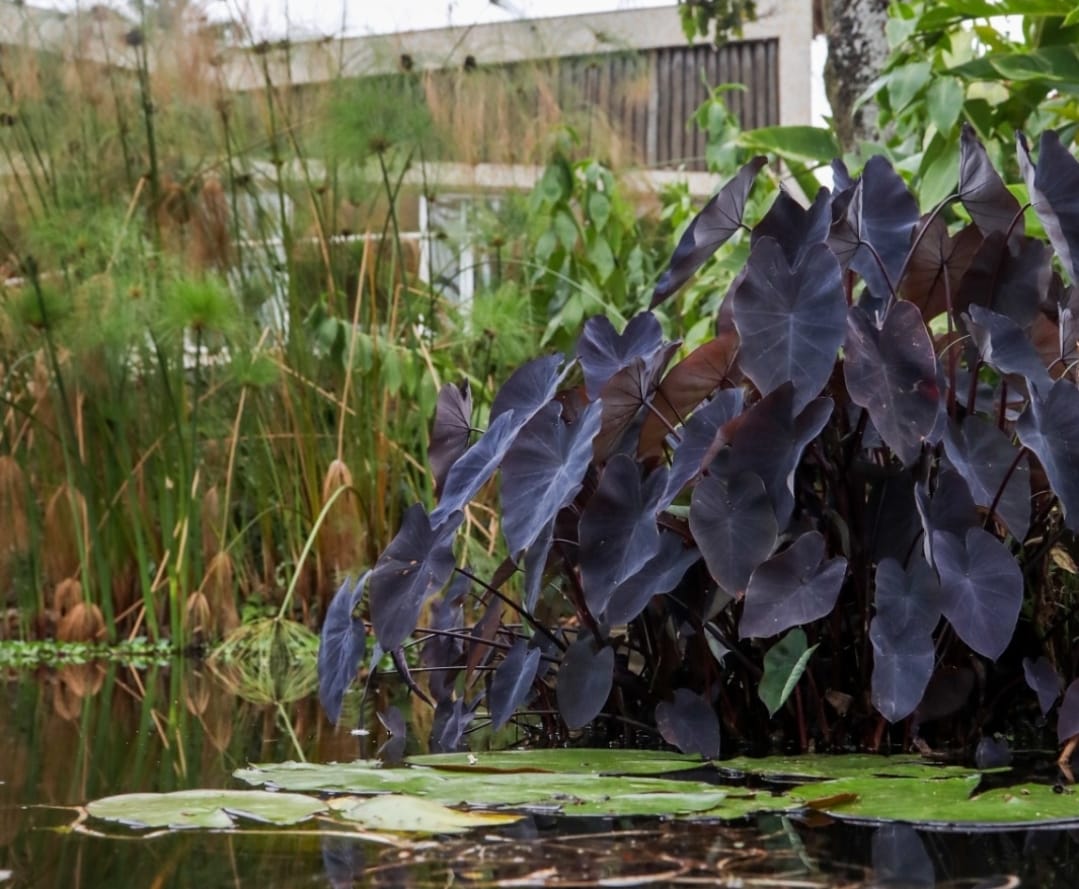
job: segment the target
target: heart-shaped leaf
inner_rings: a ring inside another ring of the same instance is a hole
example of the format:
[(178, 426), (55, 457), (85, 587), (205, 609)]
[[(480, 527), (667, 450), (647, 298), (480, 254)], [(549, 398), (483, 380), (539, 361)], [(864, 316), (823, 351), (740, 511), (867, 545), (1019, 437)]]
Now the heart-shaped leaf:
[(592, 457), (592, 442), (600, 427), (602, 405), (599, 401), (588, 404), (571, 425), (562, 419), (562, 406), (556, 401), (544, 406), (521, 431), (502, 462), (501, 493), (503, 512), (503, 532), (511, 554), (517, 554), (531, 546), (546, 526), (552, 522), (559, 510), (570, 503), (579, 491)]
[(931, 337), (916, 306), (909, 302), (897, 301), (887, 311), (882, 328), (877, 328), (862, 309), (853, 306), (848, 313), (848, 334), (845, 348), (844, 377), (852, 401), (867, 409), (880, 436), (905, 465), (911, 465), (920, 454), (922, 442), (932, 435), (940, 408), (940, 394), (937, 378), (937, 361)]
[(639, 450), (639, 442), (626, 435), (635, 422), (643, 423), (642, 411), (646, 416), (655, 416), (644, 408), (651, 401), (659, 383), (659, 379), (670, 358), (678, 348), (679, 343), (668, 343), (648, 357), (634, 357), (628, 366), (615, 373), (601, 390), (600, 399), (603, 405), (601, 429), (594, 443), (594, 450), (597, 460), (602, 460), (615, 451), (634, 454)]
[(560, 383), (569, 369), (562, 355), (555, 354), (531, 360), (515, 370), (501, 387), (493, 400), (490, 415), (492, 424), (501, 414), (512, 411), (519, 426), (523, 426), (545, 405), (554, 397)]
[(845, 337), (847, 307), (839, 266), (828, 247), (822, 243), (806, 249), (803, 261), (795, 270), (791, 269), (778, 242), (770, 238), (757, 240), (746, 266), (747, 274), (734, 295), (734, 317), (741, 343), (740, 366), (765, 396), (789, 380), (795, 386), (794, 412), (800, 411), (821, 392), (834, 367), (837, 352)]
[(975, 224), (987, 236), (993, 232), (1023, 234), (1023, 219), (1018, 201), (1006, 187), (989, 160), (988, 154), (969, 123), (963, 122), (960, 144), (959, 199)]
[(622, 334), (618, 334), (610, 320), (601, 314), (587, 319), (577, 343), (576, 351), (584, 376), (588, 399), (595, 399), (615, 374), (628, 367), (638, 358), (647, 364), (666, 346), (658, 319), (650, 312), (641, 312), (629, 320)]
[(640, 468), (634, 459), (620, 453), (609, 461), (601, 476), (596, 490), (583, 510), (580, 521), (580, 560), (582, 584), (587, 595), (603, 602), (616, 587), (642, 568), (659, 550), (659, 534), (656, 517), (661, 499), (666, 489), (667, 473), (662, 469), (655, 471), (642, 483)]
[(354, 678), (365, 653), (366, 635), (364, 620), (356, 613), (371, 572), (366, 572), (357, 580), (347, 579), (338, 590), (327, 609), (321, 633), (318, 658), (319, 694), (321, 704), (331, 722), (337, 724), (344, 693)]
[(1023, 576), (1015, 559), (999, 540), (979, 527), (967, 529), (965, 539), (944, 531), (936, 531), (933, 535), (934, 561), (941, 579), (942, 611), (960, 638), (973, 650), (992, 660), (998, 659), (1010, 642), (1017, 622), (1023, 595)]
[(565, 651), (557, 679), (557, 702), (560, 715), (568, 728), (574, 730), (582, 728), (600, 714), (613, 686), (614, 649), (606, 646), (594, 651), (592, 640), (582, 635)]
[(970, 305), (969, 314), (963, 317), (972, 339), (983, 362), (1002, 374), (1014, 374), (1024, 377), (1044, 392), (1051, 386), (1052, 381), (1045, 366), (1024, 331), (1011, 319), (977, 305)]
[(1047, 715), (1059, 697), (1063, 687), (1063, 680), (1048, 658), (1043, 656), (1034, 661), (1029, 658), (1024, 658), (1022, 662), (1024, 677), (1028, 686), (1036, 693), (1043, 718)]
[(800, 536), (788, 548), (764, 562), (753, 572), (746, 590), (743, 613), (739, 625), (740, 638), (760, 638), (774, 636), (792, 627), (804, 625), (827, 615), (834, 606), (846, 573), (846, 560), (840, 556), (825, 561), (825, 540), (819, 532), (811, 531)]
[(369, 580), (371, 620), (379, 643), (385, 651), (391, 651), (403, 643), (414, 629), (424, 602), (445, 586), (454, 568), (453, 539), (463, 518), (460, 512), (453, 513), (438, 525), (434, 525), (420, 504), (415, 504), (405, 512), (400, 529), (371, 571)]
[(931, 635), (940, 619), (942, 611), (940, 584), (932, 569), (924, 559), (915, 557), (909, 569), (905, 571), (898, 561), (888, 558), (881, 561), (876, 569), (874, 606), (876, 611), (874, 622), (878, 624), (878, 634), (897, 644), (910, 637)]
[(470, 386), (466, 379), (459, 384), (447, 383), (439, 391), (428, 451), (428, 457), (435, 483), (435, 497), (440, 496), (450, 467), (467, 449), (471, 432), (471, 420), (472, 402)]
[(1044, 396), (1041, 390), (1033, 389), (1028, 405), (1016, 423), (1016, 429), (1020, 442), (1037, 456), (1063, 509), (1067, 526), (1070, 530), (1079, 530), (1079, 391), (1070, 380), (1063, 378), (1056, 381)]
[(676, 587), (691, 566), (700, 559), (700, 553), (695, 547), (687, 546), (681, 536), (672, 532), (660, 532), (660, 550), (638, 571), (614, 589), (605, 601), (586, 595), (586, 603), (592, 613), (603, 618), (606, 623), (612, 626), (618, 626), (629, 623), (641, 613), (653, 597), (667, 593)]
[(814, 245), (822, 244), (827, 240), (831, 223), (831, 196), (827, 189), (820, 189), (810, 207), (806, 209), (782, 187), (771, 207), (751, 233), (751, 245), (755, 246), (761, 238), (772, 238), (781, 246), (791, 269), (797, 268)]
[(717, 758), (720, 751), (720, 724), (714, 708), (706, 698), (688, 689), (681, 688), (674, 690), (673, 701), (662, 701), (656, 707), (656, 724), (664, 740), (684, 753), (689, 754), (697, 753), (708, 759)]
[(1025, 137), (1020, 132), (1017, 139), (1019, 164), (1033, 207), (1051, 242), (1073, 282), (1079, 281), (1079, 162), (1061, 142), (1057, 132), (1046, 130), (1041, 133), (1037, 165), (1033, 164)]
[(915, 487), (916, 507), (922, 522), (923, 530), (923, 549), (926, 559), (934, 564), (933, 546), (934, 532), (941, 531), (952, 534), (961, 540), (965, 537), (966, 531), (977, 524), (977, 511), (967, 483), (955, 470), (945, 469), (940, 472), (931, 497), (927, 482), (919, 482)]
[[(459, 698), (454, 700), (448, 699), (439, 702), (435, 709), (429, 742), (429, 749), (434, 753), (451, 753), (459, 750), (465, 732), (475, 717), (475, 711), (463, 699)], [(474, 706), (480, 701), (477, 697)]]
[(513, 644), (495, 671), (491, 681), (489, 696), (489, 706), (492, 722), (491, 729), (496, 731), (506, 724), (518, 707), (526, 703), (529, 696), (540, 665), (542, 651), (537, 647), (530, 647), (528, 640), (521, 638)]
[(1058, 712), (1058, 738), (1061, 744), (1079, 735), (1079, 679), (1075, 679), (1067, 688)]
[(428, 689), (433, 700), (437, 703), (453, 695), (455, 684), (455, 679), (463, 665), (464, 644), (462, 640), (453, 634), (462, 632), (465, 628), (463, 601), (470, 589), (472, 581), (465, 575), (460, 573), (455, 575), (443, 593), (433, 601), (427, 626), (433, 633), (423, 644), (420, 656), (420, 665), (428, 670)]
[(1041, 240), (1016, 235), (1007, 241), (1003, 233), (993, 233), (986, 237), (972, 258), (958, 286), (952, 290), (953, 308), (956, 316), (975, 305), (982, 306), (1009, 318), (1022, 328), (1027, 329), (1038, 317), (1040, 304), (1046, 299), (1052, 278), (1051, 258), (1053, 253)]
[(757, 694), (772, 716), (781, 708), (795, 688), (817, 646), (808, 647), (805, 633), (800, 627), (793, 630), (777, 642), (766, 654), (764, 660), (764, 669)]
[(479, 492), (483, 486), (493, 475), (520, 431), (522, 424), (514, 411), (510, 410), (496, 417), (484, 433), (453, 465), (448, 472), (441, 501), (431, 514), (431, 523), (440, 524), (451, 514), (464, 508)]
[(759, 476), (751, 472), (743, 472), (730, 477), (711, 475), (702, 479), (694, 489), (689, 514), (690, 528), (712, 576), (728, 595), (737, 595), (745, 589), (754, 570), (771, 555), (778, 537), (779, 529), (771, 501)]
[(668, 480), (668, 488), (663, 505), (668, 505), (691, 480), (697, 476), (718, 450), (725, 443), (721, 431), (726, 424), (741, 412), (744, 399), (744, 391), (740, 388), (719, 391), (712, 400), (695, 411), (683, 428), (680, 441), (675, 452)]
[(767, 162), (765, 157), (758, 155), (741, 168), (738, 174), (715, 195), (692, 221), (681, 238), (667, 267), (654, 289), (651, 304), (653, 309), (682, 287), (708, 258), (740, 228), (747, 200), (757, 175)]
[(882, 631), (881, 619), (878, 615), (871, 621), (869, 634), (874, 653), (871, 686), (872, 703), (879, 713), (892, 723), (902, 720), (914, 712), (924, 695), (934, 669), (935, 651), (932, 635), (911, 633), (900, 642), (895, 641)]
[(917, 305), (926, 323), (946, 311), (955, 306), (962, 281), (984, 240), (976, 226), (968, 226), (952, 237), (944, 220), (939, 214), (932, 214), (922, 223), (926, 228), (915, 235), (915, 244), (907, 260), (900, 287), (900, 296)]

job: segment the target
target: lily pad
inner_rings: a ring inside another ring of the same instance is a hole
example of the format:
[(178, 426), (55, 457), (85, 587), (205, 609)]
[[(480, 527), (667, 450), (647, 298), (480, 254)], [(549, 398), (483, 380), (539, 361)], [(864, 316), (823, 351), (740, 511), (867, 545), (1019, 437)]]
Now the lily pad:
[(416, 756), (408, 758), (409, 764), (459, 771), (488, 772), (547, 772), (563, 774), (608, 774), (648, 776), (699, 768), (705, 764), (699, 756), (647, 750), (579, 749), (546, 749), (452, 754), (439, 754)]
[(359, 760), (351, 763), (330, 763), (322, 764), (291, 762), (250, 766), (233, 772), (235, 777), (250, 784), (291, 791), (320, 791), (344, 793), (421, 793), (427, 791), (432, 783), (440, 780), (437, 774), (414, 770), (381, 768), (379, 761)]
[(341, 817), (349, 821), (358, 822), (364, 829), (395, 833), (426, 834), (441, 834), (462, 833), (475, 828), (500, 826), (520, 820), (520, 815), (500, 813), (460, 811), (417, 796), (394, 794), (367, 798), (341, 797), (329, 801), (329, 807)]
[(256, 790), (187, 790), (169, 793), (138, 793), (113, 796), (90, 802), (86, 808), (91, 816), (140, 828), (197, 828), (228, 829), (235, 826), (234, 816), (277, 825), (297, 824), (327, 810), (325, 803), (319, 799), (294, 793), (279, 793)]
[(721, 772), (738, 775), (750, 774), (770, 779), (835, 779), (849, 777), (893, 776), (914, 778), (963, 777), (977, 774), (974, 769), (936, 764), (915, 756), (898, 756), (890, 757), (867, 754), (855, 754), (842, 756), (777, 756), (757, 758), (739, 757), (716, 763)]

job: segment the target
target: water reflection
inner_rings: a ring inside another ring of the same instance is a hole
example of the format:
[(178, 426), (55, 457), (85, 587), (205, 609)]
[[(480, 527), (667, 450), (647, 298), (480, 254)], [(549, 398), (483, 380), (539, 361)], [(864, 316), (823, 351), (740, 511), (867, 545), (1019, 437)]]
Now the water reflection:
[[(132, 834), (106, 838), (68, 831), (78, 806), (95, 797), (134, 791), (237, 786), (230, 773), (246, 763), (296, 759), (299, 753), (316, 762), (368, 757), (389, 741), (396, 755), (404, 724), (419, 714), (395, 714), (391, 734), (374, 718), (366, 720), (372, 735), (361, 739), (327, 724), (312, 696), (287, 701), (249, 694), (235, 676), (184, 660), (170, 666), (140, 670), (115, 664), (74, 666), (5, 676), (0, 690), (0, 889), (35, 887), (190, 887), (194, 889), (306, 886), (350, 887), (541, 886), (560, 887), (605, 885), (807, 887), (829, 886), (926, 887), (1007, 886), (1072, 887), (1079, 854), (1076, 832), (1059, 831), (964, 834), (918, 831), (906, 825), (854, 828), (812, 818), (803, 822), (772, 816), (737, 826), (621, 819), (564, 819), (538, 814), (500, 830), (409, 843), (403, 848), (377, 846), (344, 836), (321, 834), (312, 829), (176, 833), (147, 841)], [(375, 688), (376, 709), (388, 713), (388, 691)]]

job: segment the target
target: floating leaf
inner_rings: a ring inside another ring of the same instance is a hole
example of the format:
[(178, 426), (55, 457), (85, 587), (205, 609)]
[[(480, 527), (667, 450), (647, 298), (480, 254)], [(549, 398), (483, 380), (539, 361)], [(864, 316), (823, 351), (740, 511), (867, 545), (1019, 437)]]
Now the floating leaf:
[(330, 800), (328, 805), (339, 817), (359, 824), (367, 830), (395, 833), (426, 834), (450, 834), (466, 832), (473, 829), (516, 823), (522, 816), (513, 814), (454, 810), (437, 802), (410, 795), (393, 794), (366, 798), (342, 797)]
[(740, 228), (747, 200), (757, 175), (767, 162), (765, 157), (759, 155), (743, 166), (735, 177), (730, 181), (712, 198), (692, 221), (681, 238), (667, 267), (654, 289), (651, 304), (653, 309), (683, 286), (708, 258)]
[(542, 652), (538, 647), (530, 647), (528, 640), (523, 638), (515, 641), (497, 668), (491, 680), (489, 703), (493, 730), (497, 730), (507, 723), (518, 707), (527, 702), (540, 665)]
[(734, 777), (741, 777), (746, 774), (756, 775), (771, 781), (797, 782), (801, 779), (836, 779), (848, 777), (902, 777), (931, 780), (947, 777), (977, 775), (974, 769), (958, 766), (948, 766), (910, 754), (887, 756), (867, 754), (848, 754), (844, 755), (815, 755), (748, 757), (738, 757), (716, 763), (722, 772)]
[(846, 573), (846, 560), (841, 557), (825, 560), (825, 540), (819, 532), (811, 531), (800, 536), (788, 548), (761, 564), (752, 574), (745, 595), (744, 609), (739, 624), (740, 638), (760, 638), (774, 636), (792, 627), (803, 625), (828, 615), (834, 606)]
[(319, 799), (294, 793), (282, 793), (254, 790), (205, 790), (198, 789), (164, 793), (137, 793), (114, 796), (89, 802), (86, 807), (92, 817), (142, 828), (150, 827), (175, 829), (192, 828), (228, 829), (235, 826), (235, 817), (273, 824), (286, 825), (299, 823), (327, 810), (325, 803)]
[(559, 712), (568, 728), (572, 730), (582, 728), (593, 720), (602, 710), (613, 685), (614, 649), (608, 646), (593, 650), (593, 642), (589, 637), (582, 635), (566, 650), (558, 673), (557, 690), (557, 700)]
[(405, 512), (401, 528), (381, 556), (370, 574), (370, 615), (378, 641), (384, 650), (393, 650), (405, 641), (414, 629), (424, 602), (444, 587), (454, 569), (453, 539), (463, 516), (459, 511), (434, 527), (421, 505), (415, 504)]
[(1042, 715), (1046, 716), (1059, 697), (1063, 687), (1063, 681), (1059, 674), (1048, 659), (1042, 655), (1036, 662), (1026, 657), (1022, 662), (1024, 677), (1028, 686), (1036, 693)]
[(1037, 389), (1032, 391), (1028, 405), (1016, 423), (1016, 429), (1020, 442), (1037, 456), (1063, 509), (1067, 527), (1072, 530), (1079, 529), (1079, 416), (1079, 389), (1069, 380), (1062, 378), (1054, 383), (1045, 395)]
[(720, 748), (720, 724), (713, 705), (706, 699), (688, 689), (681, 688), (674, 691), (673, 701), (661, 701), (656, 708), (656, 724), (664, 740), (684, 753), (698, 753), (709, 759), (718, 757)]
[(514, 749), (502, 751), (481, 751), (474, 753), (424, 755), (410, 757), (408, 761), (414, 765), (456, 771), (521, 773), (534, 772), (564, 775), (576, 774), (595, 775), (654, 775), (701, 768), (703, 764), (699, 756), (673, 753), (668, 751), (628, 749), (543, 748), (539, 749)]
[(807, 647), (807, 640), (804, 632), (800, 627), (791, 631), (772, 647), (765, 656), (763, 673), (758, 691), (758, 695), (772, 716), (780, 709), (794, 690), (805, 670), (809, 660), (818, 646)]
[(740, 365), (764, 396), (789, 380), (795, 389), (793, 411), (799, 412), (820, 393), (833, 371), (837, 352), (845, 337), (847, 307), (838, 262), (824, 243), (806, 249), (802, 262), (795, 270), (790, 267), (778, 242), (764, 237), (755, 244), (746, 266), (746, 275), (734, 293), (734, 318), (741, 342)]
[(470, 384), (466, 379), (459, 384), (446, 383), (439, 391), (428, 451), (428, 460), (434, 476), (436, 497), (440, 496), (448, 471), (453, 464), (467, 449), (471, 432), (471, 420), (472, 402)]
[(318, 657), (319, 692), (320, 702), (330, 721), (337, 724), (344, 694), (354, 678), (365, 653), (366, 645), (366, 633), (364, 621), (356, 612), (371, 572), (367, 572), (355, 581), (347, 579), (338, 590), (327, 609), (321, 633)]

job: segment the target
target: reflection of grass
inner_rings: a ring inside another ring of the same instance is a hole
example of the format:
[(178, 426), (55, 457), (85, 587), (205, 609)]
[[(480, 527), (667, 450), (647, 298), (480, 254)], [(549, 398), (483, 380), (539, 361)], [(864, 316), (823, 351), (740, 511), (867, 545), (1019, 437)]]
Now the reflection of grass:
[(292, 702), (311, 694), (318, 685), (317, 664), (318, 638), (304, 626), (287, 620), (261, 619), (242, 626), (214, 651), (208, 662), (213, 673), (230, 693), (257, 704), (278, 704)]
[(22, 641), (7, 641), (0, 645), (0, 669), (30, 670), (40, 667), (55, 667), (103, 661), (115, 662), (137, 669), (145, 669), (153, 665), (164, 666), (169, 664), (173, 656), (168, 640), (151, 641), (141, 637), (109, 645), (103, 643), (63, 642), (52, 640)]

